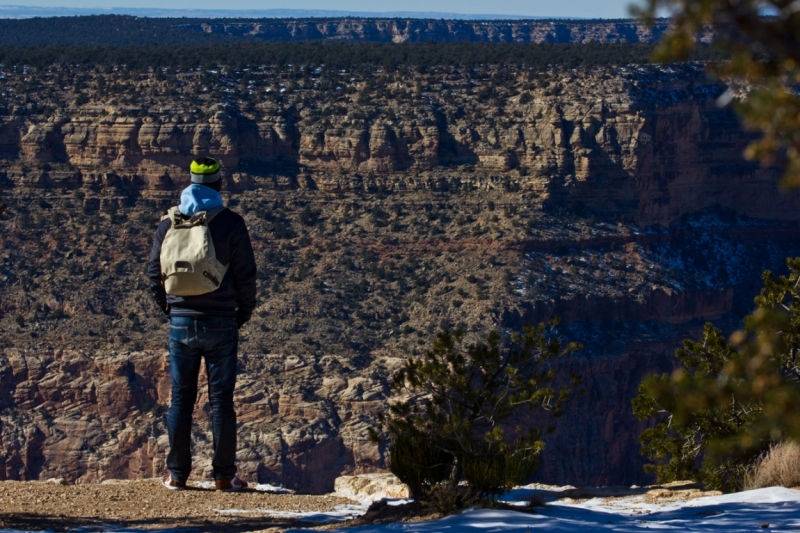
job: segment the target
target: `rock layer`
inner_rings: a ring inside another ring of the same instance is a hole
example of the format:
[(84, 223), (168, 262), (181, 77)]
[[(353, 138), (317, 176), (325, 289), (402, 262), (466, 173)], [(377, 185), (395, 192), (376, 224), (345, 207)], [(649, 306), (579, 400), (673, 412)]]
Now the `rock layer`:
[[(0, 328), (0, 478), (64, 480), (85, 483), (120, 477), (145, 478), (163, 473), (169, 384), (163, 319), (148, 299), (141, 273), (157, 219), (188, 181), (185, 166), (190, 157), (206, 152), (223, 160), (226, 202), (243, 215), (252, 235), (259, 271), (259, 307), (241, 335), (241, 371), (236, 396), (240, 432), (239, 467), (246, 478), (312, 492), (329, 492), (338, 476), (383, 470), (385, 452), (366, 437), (389, 398), (388, 378), (404, 358), (422, 354), (440, 329), (464, 327), (475, 341), (495, 327), (508, 331), (560, 315), (563, 338), (582, 342), (587, 349), (564, 366), (585, 376), (586, 393), (574, 400), (548, 440), (538, 479), (558, 484), (626, 484), (647, 482), (637, 452), (641, 424), (633, 419), (629, 402), (643, 374), (673, 367), (672, 351), (710, 319), (729, 331), (751, 308), (761, 269), (781, 270), (785, 257), (799, 253), (798, 197), (779, 192), (777, 169), (757, 167), (740, 156), (753, 135), (744, 131), (731, 111), (715, 105), (725, 87), (708, 81), (695, 66), (534, 72), (491, 67), (468, 72), (438, 67), (425, 74), (374, 73), (377, 81), (354, 73), (196, 72), (174, 74), (167, 82), (147, 73), (132, 80), (119, 73), (97, 72), (73, 81), (98, 87), (89, 100), (64, 89), (67, 73), (7, 73), (0, 126), (0, 182), (8, 209), (0, 220)], [(206, 398), (199, 398), (194, 435), (197, 477), (210, 473)]]
[[(4, 450), (0, 462), (0, 480), (29, 480), (62, 478), (71, 483), (88, 483), (111, 479), (138, 479), (155, 477), (164, 472), (168, 443), (163, 417), (170, 390), (168, 357), (165, 353), (143, 352), (108, 354), (62, 351), (38, 352), (9, 350), (0, 356), (2, 383), (0, 407), (13, 413), (0, 416), (0, 444)], [(283, 485), (314, 493), (330, 492), (338, 474), (366, 472), (383, 466), (379, 448), (368, 441), (366, 430), (386, 399), (385, 385), (365, 378), (346, 379), (324, 378), (314, 361), (295, 356), (243, 356), (241, 374), (236, 393), (239, 446), (237, 457), (241, 476), (251, 481)], [(202, 376), (194, 429), (195, 479), (207, 479), (210, 474), (211, 439), (207, 419), (210, 408)], [(301, 391), (311, 388), (318, 390), (317, 399), (306, 399)], [(321, 364), (335, 364), (330, 358)]]
[(364, 19), (345, 18), (325, 20), (278, 20), (243, 22), (228, 22), (218, 21), (206, 23), (180, 24), (174, 26), (188, 31), (248, 38), (273, 42), (289, 42), (315, 40), (327, 40), (365, 42), (422, 43), (433, 41), (439, 43), (483, 42), (500, 43), (624, 43), (657, 42), (669, 27), (667, 21), (658, 21), (652, 28), (633, 20), (607, 21), (535, 21), (529, 20), (495, 21), (435, 20), (409, 19)]
[[(32, 188), (82, 188), (93, 191), (173, 191), (187, 184), (186, 162), (193, 154), (208, 153), (222, 160), (229, 190), (307, 188), (331, 192), (383, 188), (391, 190), (443, 190), (511, 188), (534, 192), (554, 205), (628, 217), (639, 223), (669, 225), (684, 216), (714, 205), (756, 218), (797, 218), (799, 196), (782, 194), (777, 185), (779, 171), (743, 161), (742, 152), (753, 137), (742, 128), (731, 110), (717, 108), (715, 101), (725, 88), (705, 80), (699, 70), (688, 68), (676, 75), (669, 67), (632, 70), (622, 69), (613, 77), (591, 73), (548, 74), (541, 87), (519, 92), (527, 86), (518, 79), (519, 88), (503, 95), (490, 78), (477, 85), (440, 81), (407, 103), (380, 99), (370, 102), (303, 89), (283, 97), (279, 105), (264, 104), (247, 114), (235, 105), (212, 104), (203, 117), (176, 102), (144, 110), (112, 105), (89, 105), (61, 110), (55, 114), (0, 117), (0, 150), (7, 160), (6, 175), (14, 185)], [(402, 80), (388, 82), (402, 95)], [(497, 92), (488, 103), (480, 91)], [(365, 94), (371, 94), (368, 85), (354, 85)], [(321, 117), (332, 109), (341, 115)]]

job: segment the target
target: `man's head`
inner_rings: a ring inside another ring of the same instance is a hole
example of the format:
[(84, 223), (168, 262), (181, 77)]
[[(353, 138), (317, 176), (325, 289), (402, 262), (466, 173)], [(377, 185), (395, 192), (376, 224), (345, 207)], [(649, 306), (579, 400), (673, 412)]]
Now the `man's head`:
[(192, 161), (190, 166), (191, 178), (191, 183), (201, 184), (220, 192), (222, 184), (220, 170), (220, 165), (218, 161), (209, 157), (202, 157)]

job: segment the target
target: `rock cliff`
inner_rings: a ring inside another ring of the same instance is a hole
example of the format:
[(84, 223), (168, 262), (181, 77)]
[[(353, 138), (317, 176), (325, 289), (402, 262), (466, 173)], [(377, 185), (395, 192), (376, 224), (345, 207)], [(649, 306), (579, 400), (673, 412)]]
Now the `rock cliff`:
[[(232, 18), (207, 11), (201, 17), (132, 16), (128, 15), (62, 16), (51, 18), (0, 19), (0, 46), (16, 47), (71, 46), (115, 46), (138, 47), (143, 45), (180, 46), (255, 43), (335, 42), (340, 43), (506, 43), (575, 44), (656, 43), (669, 27), (667, 19), (656, 20), (652, 27), (633, 19), (601, 20), (489, 20), (419, 19), (411, 15), (395, 17), (370, 17)], [(700, 40), (710, 41), (711, 32), (707, 30)]]
[[(13, 407), (15, 416), (4, 419), (1, 427), (4, 453), (0, 462), (0, 479), (35, 479), (62, 478), (71, 482), (88, 483), (107, 479), (152, 478), (164, 471), (168, 443), (163, 420), (164, 403), (168, 403), (170, 383), (168, 360), (163, 352), (139, 352), (27, 351), (7, 350), (1, 357), (0, 366), (3, 370), (2, 409)], [(319, 363), (295, 356), (244, 355), (236, 396), (239, 426), (239, 470), (248, 480), (269, 479), (313, 493), (324, 493), (331, 488), (338, 472), (354, 473), (383, 466), (379, 451), (367, 440), (366, 429), (386, 398), (386, 386), (368, 378), (340, 379), (325, 373), (340, 364), (333, 356)], [(210, 409), (205, 391), (198, 397), (198, 423), (195, 433), (195, 454), (208, 454), (211, 442), (205, 417)], [(202, 479), (211, 474), (210, 461), (201, 459), (195, 462), (195, 475)], [(317, 398), (305, 397), (305, 390), (317, 390)]]
[[(237, 84), (232, 75), (176, 75), (169, 95), (164, 83), (150, 77), (132, 82), (102, 81), (102, 86), (120, 84), (83, 105), (76, 105), (72, 93), (52, 94), (53, 75), (40, 80), (52, 99), (26, 96), (38, 105), (17, 106), (13, 93), (6, 96), (11, 113), (0, 119), (0, 149), (6, 158), (5, 174), (16, 186), (119, 191), (172, 191), (186, 184), (185, 162), (192, 154), (209, 153), (223, 160), (228, 189), (307, 188), (329, 192), (381, 188), (391, 190), (490, 189), (502, 186), (532, 192), (554, 205), (584, 208), (601, 215), (620, 214), (642, 223), (668, 225), (683, 216), (715, 205), (757, 218), (795, 218), (798, 197), (779, 193), (776, 169), (764, 169), (742, 160), (742, 150), (753, 137), (744, 131), (730, 110), (716, 108), (716, 99), (726, 88), (706, 80), (700, 68), (646, 67), (597, 72), (533, 73), (524, 71), (438, 72), (416, 81), (400, 74), (383, 76), (378, 84), (346, 74), (287, 81), (265, 72)], [(135, 88), (142, 93), (137, 107), (121, 91)], [(225, 95), (222, 103), (207, 95), (209, 82)], [(49, 111), (60, 99), (66, 107)], [(16, 83), (31, 84), (13, 76), (7, 76)]]
[(418, 19), (377, 19), (343, 18), (342, 19), (274, 20), (235, 22), (215, 21), (204, 23), (178, 24), (174, 27), (193, 32), (241, 37), (276, 42), (286, 42), (316, 40), (328, 40), (365, 42), (422, 43), (429, 42), (446, 43), (457, 42), (528, 43), (624, 43), (657, 42), (669, 26), (667, 21), (659, 21), (652, 28), (633, 20), (607, 21), (539, 21), (525, 20), (503, 21), (430, 20)]
[[(0, 458), (0, 479), (62, 478), (74, 482), (150, 477), (163, 471), (165, 407), (169, 396), (164, 322), (148, 299), (142, 273), (156, 221), (187, 182), (186, 162), (194, 154), (209, 153), (223, 160), (226, 202), (243, 215), (251, 232), (259, 268), (259, 308), (243, 331), (237, 406), (240, 424), (239, 466), (248, 478), (313, 492), (331, 491), (338, 475), (379, 471), (386, 465), (380, 448), (366, 441), (366, 431), (389, 398), (387, 378), (404, 358), (421, 354), (441, 328), (465, 327), (473, 340), (498, 327), (506, 333), (528, 323), (562, 317), (561, 336), (582, 342), (587, 348), (564, 366), (584, 374), (586, 393), (576, 398), (549, 441), (538, 478), (552, 483), (595, 484), (643, 483), (636, 439), (642, 426), (632, 418), (629, 400), (644, 373), (672, 368), (674, 348), (710, 320), (733, 329), (752, 304), (762, 268), (781, 270), (784, 258), (799, 252), (798, 196), (780, 193), (777, 169), (761, 168), (741, 159), (742, 150), (752, 137), (716, 99), (726, 88), (707, 80), (698, 67), (630, 67), (597, 71), (433, 68), (424, 73), (276, 72), (270, 68), (133, 75), (123, 70), (4, 72), (0, 120), (0, 182), (8, 209), (0, 220)], [(205, 398), (199, 398), (195, 434), (198, 479), (208, 474), (209, 436)]]

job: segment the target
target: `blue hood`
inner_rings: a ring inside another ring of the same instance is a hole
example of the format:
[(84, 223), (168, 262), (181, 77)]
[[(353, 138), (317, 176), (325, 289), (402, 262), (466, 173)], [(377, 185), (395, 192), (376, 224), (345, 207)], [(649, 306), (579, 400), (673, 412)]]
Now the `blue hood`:
[(191, 216), (200, 211), (208, 211), (217, 207), (221, 207), (223, 203), (221, 196), (218, 192), (208, 187), (198, 184), (192, 184), (183, 190), (181, 194), (181, 200), (179, 205), (179, 209), (182, 214), (187, 216)]

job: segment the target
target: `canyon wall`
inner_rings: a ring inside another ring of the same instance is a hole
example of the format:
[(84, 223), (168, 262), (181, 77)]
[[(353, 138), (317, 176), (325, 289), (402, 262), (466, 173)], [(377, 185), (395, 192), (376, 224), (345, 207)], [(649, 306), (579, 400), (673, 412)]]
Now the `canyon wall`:
[(487, 99), (454, 83), (441, 82), (442, 93), (430, 87), (409, 102), (376, 99), (370, 102), (338, 96), (350, 108), (334, 108), (335, 116), (323, 104), (310, 105), (298, 93), (277, 105), (265, 103), (247, 113), (234, 104), (209, 104), (202, 117), (179, 99), (148, 108), (97, 104), (58, 110), (54, 115), (0, 116), (0, 150), (7, 161), (4, 172), (12, 183), (24, 187), (133, 191), (169, 191), (182, 188), (189, 180), (184, 167), (193, 154), (207, 153), (222, 160), (227, 186), (230, 190), (304, 188), (333, 192), (381, 187), (391, 190), (422, 190), (512, 187), (532, 192), (554, 205), (582, 208), (604, 215), (623, 215), (643, 224), (668, 225), (683, 216), (714, 205), (756, 218), (798, 218), (798, 195), (784, 195), (777, 186), (779, 171), (745, 161), (741, 154), (753, 137), (742, 128), (731, 109), (718, 109), (715, 101), (725, 88), (707, 81), (700, 71), (678, 74), (653, 66), (644, 72), (622, 70), (618, 76), (555, 74), (548, 86)]
[[(0, 356), (0, 368), (3, 372), (2, 409), (14, 407), (19, 416), (0, 425), (4, 453), (0, 457), (0, 479), (45, 479), (54, 477), (87, 484), (108, 479), (152, 478), (164, 471), (168, 441), (163, 422), (163, 405), (169, 401), (170, 379), (168, 361), (161, 352), (92, 353), (58, 350), (44, 352), (10, 350)], [(314, 494), (329, 491), (340, 472), (362, 472), (383, 466), (379, 449), (368, 441), (367, 430), (386, 398), (384, 385), (363, 377), (344, 381), (324, 374), (341, 363), (332, 356), (321, 362), (322, 368), (297, 356), (289, 358), (248, 355), (241, 358), (241, 373), (236, 394), (239, 428), (239, 474), (252, 481), (267, 479)], [(203, 428), (210, 407), (203, 375), (197, 418)], [(195, 455), (207, 454), (210, 443), (204, 431), (195, 431)], [(212, 475), (210, 460), (200, 458), (194, 464), (195, 478)], [(304, 399), (302, 391), (314, 389), (321, 396), (315, 400)]]
[[(246, 218), (259, 267), (259, 307), (242, 332), (238, 398), (240, 468), (248, 480), (282, 484), (301, 491), (327, 492), (338, 475), (385, 469), (384, 451), (365, 436), (390, 397), (388, 379), (405, 358), (423, 354), (439, 330), (463, 326), (472, 342), (496, 327), (508, 333), (526, 324), (562, 317), (558, 334), (586, 348), (563, 366), (584, 376), (585, 391), (570, 404), (548, 439), (538, 481), (579, 485), (647, 483), (636, 439), (644, 426), (631, 414), (630, 399), (644, 374), (672, 369), (681, 340), (698, 334), (707, 319), (730, 332), (751, 308), (763, 268), (781, 272), (786, 257), (800, 253), (800, 199), (779, 189), (780, 171), (743, 160), (741, 153), (754, 136), (742, 128), (732, 111), (715, 104), (727, 87), (707, 80), (699, 66), (537, 71), (490, 68), (470, 73), (447, 68), (414, 75), (375, 73), (373, 81), (348, 72), (291, 76), (272, 71), (180, 73), (164, 81), (149, 73), (130, 81), (117, 72), (91, 72), (78, 82), (57, 71), (5, 73), (0, 109), (0, 185), (8, 210), (0, 219), (0, 479), (62, 478), (80, 484), (121, 477), (151, 477), (163, 473), (166, 444), (164, 415), (169, 399), (165, 322), (149, 300), (142, 273), (156, 221), (188, 182), (187, 163), (194, 155), (211, 154), (223, 161), (226, 202)], [(211, 441), (205, 396), (198, 400), (194, 434), (197, 480), (208, 477)], [(98, 89), (70, 90), (72, 82)]]
[[(0, 19), (0, 45), (11, 47), (76, 46), (120, 46), (135, 47), (145, 45), (185, 46), (254, 43), (332, 42), (337, 43), (381, 43), (394, 44), (411, 43), (434, 44), (438, 43), (587, 44), (656, 44), (671, 26), (667, 19), (657, 19), (652, 26), (635, 19), (575, 20), (564, 19), (488, 20), (421, 19), (409, 17), (376, 17), (238, 18), (224, 17), (216, 18), (209, 12), (204, 17), (138, 17), (127, 15), (69, 16), (49, 18)], [(714, 33), (707, 28), (700, 37), (700, 42), (709, 43)]]
[(205, 23), (177, 24), (173, 27), (189, 31), (249, 38), (274, 42), (287, 42), (317, 40), (329, 40), (362, 42), (423, 43), (427, 42), (448, 43), (478, 42), (499, 43), (575, 43), (657, 43), (670, 26), (667, 21), (658, 21), (652, 28), (635, 20), (605, 21), (537, 21), (529, 20), (495, 21), (435, 20), (411, 19), (374, 19), (344, 18), (327, 20), (273, 20), (237, 22), (215, 21)]

